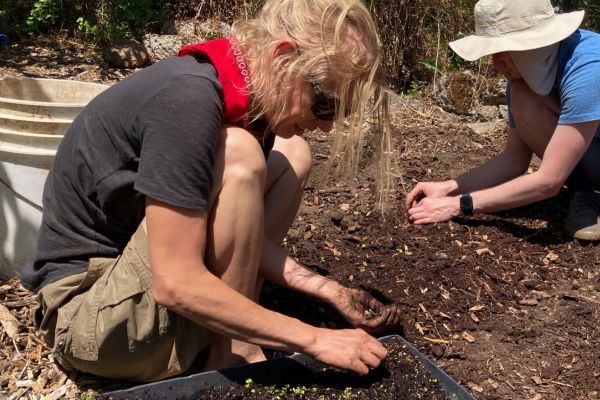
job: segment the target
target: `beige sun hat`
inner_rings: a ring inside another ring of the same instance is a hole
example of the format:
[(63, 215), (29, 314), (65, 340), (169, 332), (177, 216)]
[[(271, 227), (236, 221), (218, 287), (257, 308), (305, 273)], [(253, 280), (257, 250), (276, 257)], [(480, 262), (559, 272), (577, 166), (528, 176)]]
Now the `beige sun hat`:
[(473, 61), (483, 56), (504, 51), (521, 51), (534, 49), (546, 46), (563, 40), (576, 30), (583, 20), (584, 12), (580, 11), (562, 14), (556, 14), (549, 0), (479, 0), (474, 8), (475, 28), (475, 34), (452, 42), (449, 45), (459, 56), (469, 61)]

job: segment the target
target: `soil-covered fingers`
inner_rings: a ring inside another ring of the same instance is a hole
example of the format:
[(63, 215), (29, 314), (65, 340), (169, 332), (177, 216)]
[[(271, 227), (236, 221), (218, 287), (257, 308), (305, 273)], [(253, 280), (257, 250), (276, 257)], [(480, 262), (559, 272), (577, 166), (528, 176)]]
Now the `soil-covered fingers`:
[(370, 332), (384, 321), (386, 316), (384, 314), (385, 306), (364, 290), (355, 288), (346, 288), (342, 287), (332, 303), (336, 308), (354, 327), (364, 329)]
[(368, 373), (370, 369), (376, 368), (387, 355), (387, 351), (381, 343), (361, 329), (339, 330), (334, 330), (318, 328), (315, 342), (310, 347), (306, 349), (306, 353), (310, 355), (317, 360), (330, 365), (344, 369), (350, 370), (363, 375)]
[(401, 311), (397, 306), (391, 305), (382, 306), (382, 305), (373, 311), (374, 314), (372, 318), (366, 322), (367, 327), (365, 330), (372, 334), (397, 333), (403, 332), (402, 319), (402, 315)]

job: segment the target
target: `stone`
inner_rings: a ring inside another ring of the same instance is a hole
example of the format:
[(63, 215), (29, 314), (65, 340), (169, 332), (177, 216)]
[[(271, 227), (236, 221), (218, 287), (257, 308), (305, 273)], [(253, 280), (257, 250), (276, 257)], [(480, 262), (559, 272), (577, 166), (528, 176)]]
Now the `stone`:
[(204, 21), (195, 19), (187, 20), (169, 20), (164, 23), (161, 29), (161, 34), (146, 34), (143, 39), (144, 45), (148, 51), (150, 58), (153, 62), (176, 55), (181, 47), (186, 45), (198, 43), (215, 39), (231, 35), (231, 26), (226, 23), (216, 20), (211, 19)]
[(143, 43), (147, 51), (151, 61), (155, 62), (165, 58), (177, 55), (180, 48), (185, 44), (184, 40), (181, 36), (175, 35), (146, 34), (143, 38)]
[(340, 226), (341, 222), (344, 217), (344, 213), (340, 210), (333, 210), (331, 213), (331, 219), (335, 225)]
[(463, 115), (471, 115), (471, 109), (476, 101), (474, 93), (474, 89), (476, 81), (474, 74), (470, 71), (450, 72), (442, 76), (433, 94), (433, 98), (445, 111)]
[(506, 105), (500, 105), (498, 108), (501, 115), (502, 119), (507, 120), (508, 120), (508, 106)]
[(120, 40), (115, 42), (111, 45), (105, 47), (102, 53), (104, 60), (110, 64), (126, 68), (139, 68), (146, 64), (149, 58), (148, 53), (144, 45), (133, 39), (128, 39), (126, 40)]
[(479, 121), (487, 122), (494, 121), (498, 120), (501, 116), (501, 115), (497, 106), (487, 105), (480, 105), (472, 109), (471, 113), (475, 115)]
[(479, 100), (482, 105), (494, 106), (505, 105), (506, 103), (506, 89), (507, 79), (500, 77), (492, 77), (490, 78), (481, 78), (479, 85)]
[(504, 127), (504, 123), (496, 121), (494, 122), (479, 122), (469, 123), (465, 125), (472, 130), (475, 134), (485, 137), (492, 137), (496, 136), (503, 131)]

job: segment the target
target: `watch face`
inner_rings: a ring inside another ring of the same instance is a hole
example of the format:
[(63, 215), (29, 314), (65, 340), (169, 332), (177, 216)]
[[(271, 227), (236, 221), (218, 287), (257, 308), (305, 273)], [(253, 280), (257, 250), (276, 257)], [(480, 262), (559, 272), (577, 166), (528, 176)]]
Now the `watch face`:
[(472, 198), (470, 194), (463, 194), (460, 198), (460, 208), (464, 215), (472, 215), (473, 211), (473, 205)]

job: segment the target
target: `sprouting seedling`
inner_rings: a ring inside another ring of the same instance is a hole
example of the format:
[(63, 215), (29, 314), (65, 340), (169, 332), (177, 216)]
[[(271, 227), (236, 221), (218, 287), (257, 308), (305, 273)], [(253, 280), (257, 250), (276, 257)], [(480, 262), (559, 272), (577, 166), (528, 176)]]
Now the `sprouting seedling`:
[(378, 314), (377, 310), (374, 310), (370, 308), (366, 308), (363, 312), (365, 317), (368, 319), (372, 319), (378, 316)]
[(244, 388), (249, 389), (251, 389), (253, 385), (253, 380), (251, 378), (247, 378), (245, 381)]

